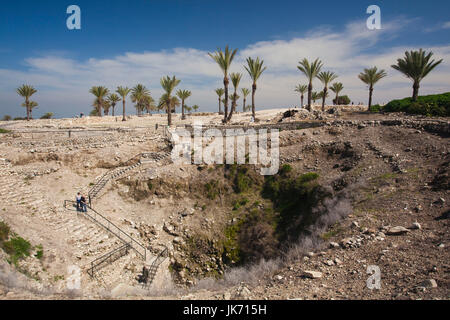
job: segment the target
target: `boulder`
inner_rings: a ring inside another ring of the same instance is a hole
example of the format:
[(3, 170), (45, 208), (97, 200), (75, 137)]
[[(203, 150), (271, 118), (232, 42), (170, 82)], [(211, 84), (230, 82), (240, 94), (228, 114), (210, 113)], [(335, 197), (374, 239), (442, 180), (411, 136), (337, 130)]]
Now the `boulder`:
[(386, 234), (389, 235), (402, 235), (408, 233), (409, 231), (408, 229), (402, 226), (395, 226), (397, 227), (392, 227), (387, 230)]
[(437, 288), (438, 286), (436, 280), (432, 279), (428, 279), (424, 281), (419, 284), (418, 287), (429, 288)]
[(308, 271), (304, 271), (303, 274), (306, 277), (312, 279), (317, 279), (322, 278), (322, 273), (317, 271), (312, 271), (306, 270)]

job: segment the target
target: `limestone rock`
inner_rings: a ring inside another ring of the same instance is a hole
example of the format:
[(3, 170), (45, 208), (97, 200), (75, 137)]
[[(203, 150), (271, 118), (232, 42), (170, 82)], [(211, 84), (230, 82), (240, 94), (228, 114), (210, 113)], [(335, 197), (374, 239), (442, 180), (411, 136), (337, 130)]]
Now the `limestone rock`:
[(401, 235), (405, 234), (409, 232), (409, 230), (404, 227), (400, 226), (395, 226), (397, 227), (392, 227), (387, 230), (386, 234), (389, 235)]
[(317, 279), (322, 278), (322, 273), (317, 271), (312, 271), (306, 270), (308, 271), (304, 271), (303, 274), (306, 277), (312, 279)]

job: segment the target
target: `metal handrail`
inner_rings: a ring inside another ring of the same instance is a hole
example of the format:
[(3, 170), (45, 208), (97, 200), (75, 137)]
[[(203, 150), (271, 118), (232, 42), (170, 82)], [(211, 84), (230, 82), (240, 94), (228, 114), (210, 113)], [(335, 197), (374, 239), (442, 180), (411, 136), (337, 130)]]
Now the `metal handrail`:
[(166, 260), (168, 253), (168, 249), (165, 245), (164, 248), (158, 255), (152, 263), (149, 269), (148, 270), (148, 277), (143, 285), (144, 288), (149, 286), (153, 281), (156, 275), (157, 270), (158, 270), (160, 265)]
[[(124, 244), (118, 248), (116, 248), (109, 252), (97, 258), (90, 263), (90, 267), (88, 270), (88, 274), (92, 277), (94, 276), (95, 268), (99, 266), (106, 261), (112, 257), (115, 253), (120, 252), (125, 249), (126, 251), (125, 255), (131, 247), (131, 245), (127, 243), (125, 244)], [(121, 256), (116, 259), (116, 260), (121, 257)]]
[[(92, 201), (92, 197), (93, 198), (96, 196), (91, 196), (94, 192), (94, 191), (104, 180), (107, 176), (113, 174), (116, 170), (118, 167), (115, 168), (110, 170), (105, 173), (92, 187), (88, 192), (88, 194), (91, 200), (89, 201)], [(145, 153), (141, 153), (137, 155), (136, 155), (133, 157), (122, 163), (125, 164), (129, 163), (131, 162), (142, 156)], [(109, 178), (108, 178), (105, 184), (111, 179)], [(128, 165), (127, 167), (128, 167), (132, 165)], [(101, 187), (99, 191), (102, 189)]]
[[(93, 199), (103, 187), (111, 178), (112, 177), (108, 177), (108, 178), (102, 187), (98, 190), (96, 190), (103, 182), (108, 175), (112, 175), (116, 170), (118, 167), (115, 168), (110, 170), (105, 173), (92, 187), (88, 192), (89, 201), (90, 205), (92, 205), (92, 201)], [(156, 152), (148, 152), (146, 153), (140, 153), (131, 158), (124, 162), (122, 163), (125, 164), (130, 164), (126, 167), (132, 166), (133, 165), (128, 163), (138, 159), (155, 153)], [(96, 189), (95, 194), (94, 193), (94, 189), (95, 191)]]
[[(113, 234), (123, 242), (126, 244), (130, 244), (131, 248), (135, 250), (145, 261), (146, 259), (146, 248), (141, 244), (113, 223), (108, 219), (96, 211), (88, 205), (85, 206), (90, 210), (83, 213), (92, 220)], [(67, 203), (77, 204), (76, 202), (71, 200), (64, 200), (64, 208), (67, 208)], [(126, 241), (124, 238), (128, 238), (131, 242)], [(104, 220), (102, 223), (98, 217)], [(92, 212), (96, 215), (94, 216), (90, 213)], [(143, 248), (143, 253), (139, 251)], [(113, 232), (112, 227), (116, 229)], [(137, 249), (134, 245), (133, 244), (137, 245)]]

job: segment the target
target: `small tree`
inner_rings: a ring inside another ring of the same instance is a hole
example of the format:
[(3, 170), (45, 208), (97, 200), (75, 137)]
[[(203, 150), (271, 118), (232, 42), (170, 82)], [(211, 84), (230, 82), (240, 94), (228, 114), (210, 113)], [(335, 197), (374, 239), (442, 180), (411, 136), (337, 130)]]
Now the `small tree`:
[(123, 116), (122, 121), (126, 121), (125, 113), (126, 113), (125, 105), (126, 103), (126, 98), (129, 93), (132, 90), (127, 87), (123, 87), (119, 86), (116, 91), (122, 98), (123, 104)]
[(117, 103), (121, 100), (119, 96), (115, 93), (111, 93), (107, 98), (110, 105), (112, 109), (112, 115), (114, 118), (115, 114), (115, 107)]
[(53, 113), (52, 112), (48, 112), (42, 116), (41, 117), (40, 119), (51, 119), (53, 117)]
[(336, 105), (339, 100), (339, 94), (343, 89), (344, 88), (342, 83), (338, 82), (334, 83), (333, 84), (330, 88), (330, 90), (334, 92), (336, 94), (336, 98), (333, 101), (334, 105), (335, 103)]
[(398, 59), (396, 65), (392, 65), (391, 67), (398, 71), (402, 73), (408, 78), (413, 79), (413, 93), (412, 97), (413, 101), (417, 101), (420, 86), (420, 82), (438, 65), (442, 63), (443, 59), (436, 61), (431, 59), (433, 53), (431, 52), (427, 53), (421, 49), (419, 51), (415, 51), (405, 52), (405, 57), (402, 59)]
[(168, 76), (161, 78), (160, 83), (162, 87), (165, 91), (166, 93), (162, 96), (165, 101), (165, 105), (167, 109), (168, 119), (168, 126), (172, 126), (172, 115), (171, 117), (172, 111), (172, 106), (175, 106), (174, 100), (173, 100), (171, 95), (176, 86), (182, 81), (175, 78), (177, 77), (174, 76), (171, 78)]
[(30, 119), (30, 115), (31, 109), (30, 100), (29, 100), (32, 95), (38, 91), (33, 87), (29, 85), (26, 85), (24, 84), (15, 91), (21, 96), (25, 98), (25, 104), (27, 115), (27, 121), (31, 120)]
[(326, 72), (320, 72), (317, 77), (323, 84), (324, 86), (324, 88), (322, 92), (322, 112), (326, 111), (325, 110), (325, 101), (328, 95), (328, 85), (334, 80), (338, 77), (334, 72), (330, 72), (328, 71)]
[(374, 67), (369, 69), (364, 69), (364, 72), (359, 74), (359, 79), (368, 85), (369, 89), (369, 97), (368, 108), (369, 112), (372, 104), (372, 96), (374, 88), (374, 85), (381, 79), (387, 76), (387, 74), (383, 69), (378, 71), (377, 67)]
[(304, 93), (307, 92), (308, 88), (308, 86), (306, 85), (299, 85), (301, 84), (297, 85), (294, 91), (300, 93), (301, 97), (301, 107), (303, 107), (304, 103)]

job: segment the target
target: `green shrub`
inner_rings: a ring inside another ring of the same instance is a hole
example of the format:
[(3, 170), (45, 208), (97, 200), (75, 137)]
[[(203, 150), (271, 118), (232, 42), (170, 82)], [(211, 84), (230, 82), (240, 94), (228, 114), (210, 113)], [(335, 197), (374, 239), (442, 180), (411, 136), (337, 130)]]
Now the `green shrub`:
[(369, 110), (371, 112), (379, 112), (383, 111), (383, 107), (378, 104), (374, 105), (372, 105)]
[(16, 120), (14, 121), (19, 120), (26, 120), (26, 118), (22, 117), (16, 117), (12, 120)]
[(30, 256), (31, 244), (26, 240), (22, 238), (17, 236), (12, 238), (8, 241), (3, 242), (2, 245), (3, 249), (6, 253), (10, 255), (11, 262), (15, 264), (21, 259), (25, 257)]
[(334, 100), (333, 98), (333, 103), (337, 105), (349, 105), (351, 101), (349, 97), (347, 95), (343, 95), (338, 97), (338, 101), (336, 101), (336, 97)]
[(412, 98), (406, 98), (398, 100), (394, 100), (390, 102), (384, 107), (384, 111), (389, 112), (405, 112), (411, 114), (418, 114), (432, 116), (450, 116), (450, 92), (446, 93), (433, 95), (419, 96), (417, 102), (413, 103)]
[(288, 164), (284, 164), (281, 168), (279, 173), (280, 175), (285, 176), (292, 171), (292, 167)]
[(42, 245), (38, 245), (36, 248), (37, 250), (35, 256), (36, 258), (40, 260), (41, 259), (43, 258), (44, 250), (43, 252), (43, 247)]
[(211, 200), (213, 200), (218, 196), (220, 192), (219, 185), (218, 181), (214, 180), (212, 180), (205, 184), (205, 189), (207, 194), (207, 198)]
[(10, 133), (10, 131), (5, 129), (0, 128), (0, 134), (3, 134)]
[(13, 118), (9, 115), (5, 115), (2, 120), (3, 121), (9, 121)]
[(42, 118), (39, 119), (51, 119), (53, 117), (53, 113), (51, 112), (49, 112), (47, 113), (40, 117)]

